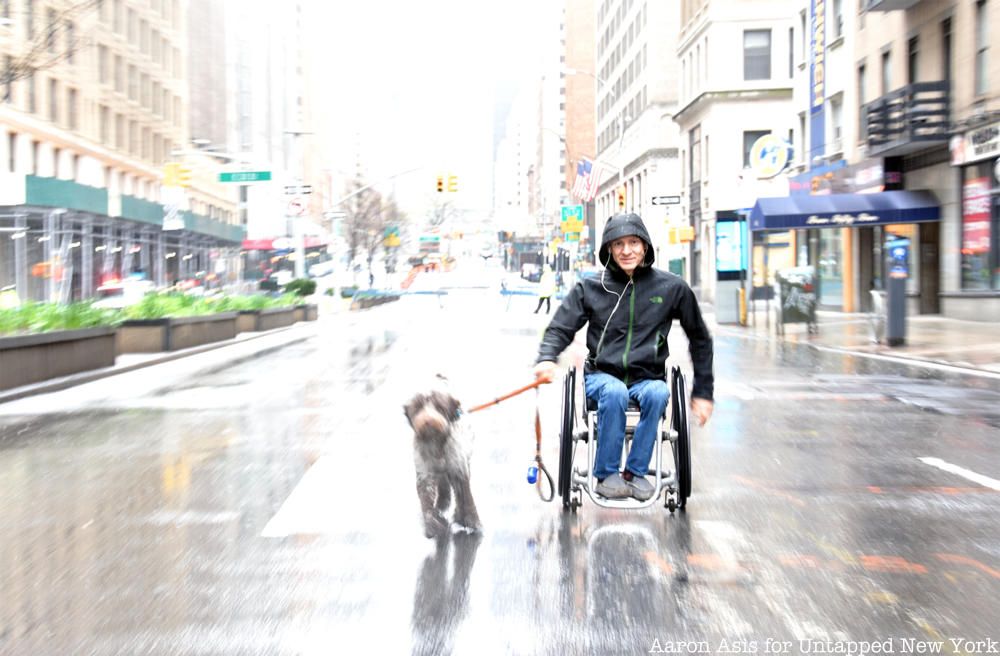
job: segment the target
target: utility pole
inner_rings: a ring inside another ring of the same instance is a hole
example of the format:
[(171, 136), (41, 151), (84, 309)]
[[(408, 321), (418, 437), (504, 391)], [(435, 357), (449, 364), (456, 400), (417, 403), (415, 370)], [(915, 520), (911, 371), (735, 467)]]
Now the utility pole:
[[(286, 231), (288, 222), (291, 222), (291, 234), (295, 247), (295, 278), (306, 278), (305, 259), (305, 243), (304, 232), (302, 228), (302, 216), (291, 212), (291, 199), (286, 199), (285, 205), (286, 221)], [(297, 130), (285, 130), (285, 134), (290, 135), (292, 139), (289, 158), (293, 163), (295, 169), (293, 179), (293, 186), (300, 190), (304, 183), (304, 158), (299, 148), (299, 136), (312, 134), (312, 132)]]

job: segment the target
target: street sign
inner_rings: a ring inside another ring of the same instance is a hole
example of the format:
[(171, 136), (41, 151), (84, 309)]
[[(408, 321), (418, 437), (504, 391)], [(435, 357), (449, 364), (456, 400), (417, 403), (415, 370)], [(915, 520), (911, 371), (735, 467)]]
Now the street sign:
[(561, 231), (565, 234), (580, 233), (583, 229), (583, 205), (572, 205), (570, 206), (562, 206), (561, 211)]
[(662, 195), (652, 197), (651, 201), (653, 206), (662, 205), (671, 205), (680, 204), (681, 200), (680, 196), (676, 195)]
[(323, 217), (327, 220), (333, 221), (336, 220), (340, 220), (346, 218), (347, 213), (343, 211), (327, 211), (323, 213)]
[(301, 198), (293, 198), (288, 202), (287, 209), (287, 214), (290, 216), (302, 216), (305, 211), (305, 204)]
[(235, 171), (233, 172), (221, 172), (219, 175), (219, 182), (240, 183), (244, 183), (266, 181), (271, 181), (271, 171)]
[(311, 185), (285, 185), (285, 194), (288, 195), (296, 196), (300, 195), (311, 194)]

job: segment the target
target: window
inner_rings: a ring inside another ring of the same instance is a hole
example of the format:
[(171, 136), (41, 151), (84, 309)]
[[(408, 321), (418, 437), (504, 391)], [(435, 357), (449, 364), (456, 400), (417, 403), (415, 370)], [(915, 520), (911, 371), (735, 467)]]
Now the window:
[(4, 87), (3, 92), (3, 102), (8, 103), (12, 101), (13, 91), (12, 77), (13, 59), (11, 55), (5, 55), (4, 60), (4, 72), (3, 83)]
[(804, 10), (800, 12), (800, 24), (801, 44), (800, 63), (804, 65), (807, 59), (808, 54), (807, 33), (808, 33), (806, 11)]
[(9, 132), (7, 136), (8, 142), (8, 170), (15, 173), (17, 161), (16, 157), (17, 145), (17, 133)]
[(115, 67), (114, 76), (115, 74), (114, 84), (114, 88), (116, 92), (123, 93), (125, 92), (125, 67), (123, 57), (119, 55), (114, 56)]
[(46, 32), (45, 36), (46, 48), (49, 53), (56, 53), (56, 34), (57, 30), (56, 25), (57, 21), (56, 16), (56, 11), (50, 7), (46, 13)]
[(763, 131), (747, 131), (743, 132), (743, 168), (750, 168), (750, 152), (755, 142), (760, 138), (770, 133), (770, 131), (765, 130)]
[(57, 122), (59, 117), (58, 106), (58, 82), (54, 79), (49, 79), (49, 92), (48, 119), (53, 122)]
[(66, 35), (66, 60), (68, 64), (75, 64), (75, 51), (77, 47), (75, 33), (75, 25), (70, 21), (66, 21), (65, 25)]
[(34, 0), (25, 0), (25, 30), (27, 39), (29, 40), (33, 39), (35, 34), (34, 29)]
[(975, 96), (985, 95), (988, 91), (988, 68), (989, 64), (988, 51), (988, 40), (989, 30), (986, 0), (977, 0), (976, 7), (975, 50), (976, 54), (975, 63)]
[(769, 80), (771, 76), (771, 30), (745, 30), (743, 42), (744, 66), (744, 80)]
[(842, 137), (842, 118), (843, 114), (842, 107), (843, 101), (842, 96), (839, 95), (830, 99), (829, 104), (831, 120), (831, 135), (832, 141), (830, 145), (831, 152), (843, 152)]
[(951, 80), (952, 58), (952, 38), (951, 19), (947, 18), (941, 22), (942, 47), (941, 51), (942, 59), (942, 68), (943, 78), (946, 82)]
[(120, 34), (122, 31), (122, 0), (113, 0), (113, 29), (115, 32)]
[(135, 66), (130, 65), (128, 68), (128, 98), (131, 100), (137, 100), (139, 91), (138, 90), (138, 73)]
[(71, 88), (67, 90), (67, 125), (70, 130), (78, 130), (78, 112), (77, 114), (78, 93), (76, 89)]
[(788, 33), (788, 76), (790, 80), (794, 77), (794, 28), (789, 28)]
[(834, 37), (835, 39), (843, 37), (843, 0), (833, 0), (832, 5), (832, 17)]
[(919, 37), (915, 36), (908, 40), (907, 45), (907, 83), (912, 84), (918, 81), (918, 57)]
[(108, 68), (109, 62), (109, 52), (107, 46), (103, 45), (98, 45), (98, 64), (99, 82), (103, 84), (107, 83), (109, 79), (109, 72)]
[(110, 111), (108, 107), (101, 105), (99, 111), (100, 118), (99, 131), (100, 143), (105, 144), (109, 144), (110, 118)]
[(866, 117), (864, 109), (866, 101), (866, 68), (865, 64), (859, 64), (857, 71), (857, 94), (859, 109), (858, 115), (859, 117), (858, 131), (859, 141), (863, 141), (867, 134), (866, 126)]
[(120, 150), (124, 150), (126, 145), (125, 129), (125, 120), (123, 114), (116, 114), (115, 123), (115, 147)]
[(891, 50), (887, 50), (881, 54), (881, 96), (886, 94), (892, 89), (891, 74)]
[(689, 176), (692, 186), (696, 183), (700, 182), (702, 166), (701, 159), (701, 144), (700, 125), (689, 131), (689, 151), (691, 155), (689, 166)]
[(28, 89), (28, 109), (29, 113), (37, 113), (37, 105), (36, 82), (35, 74), (33, 70), (27, 77), (26, 81)]

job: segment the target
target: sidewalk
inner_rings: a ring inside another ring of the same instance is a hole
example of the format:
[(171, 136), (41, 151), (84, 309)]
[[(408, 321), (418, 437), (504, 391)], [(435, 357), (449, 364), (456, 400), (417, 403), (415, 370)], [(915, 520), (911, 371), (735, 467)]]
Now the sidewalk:
[(901, 361), (932, 367), (953, 367), (981, 375), (1000, 378), (1000, 326), (992, 322), (978, 322), (947, 318), (936, 315), (907, 316), (905, 344), (897, 347), (874, 343), (867, 313), (817, 312), (818, 334), (808, 334), (805, 324), (785, 324), (785, 336), (777, 336), (773, 313), (768, 326), (767, 313), (759, 305), (755, 317), (748, 311), (748, 326), (744, 327), (733, 324), (716, 325), (714, 309), (705, 305), (706, 320), (716, 334), (807, 344), (816, 348), (882, 359)]
[(212, 368), (227, 364), (233, 364), (308, 339), (317, 334), (319, 321), (299, 322), (288, 327), (262, 332), (239, 333), (235, 339), (174, 351), (153, 353), (119, 354), (113, 366), (52, 379), (11, 389), (0, 391), (0, 404), (6, 403), (34, 396), (63, 390), (102, 379), (204, 354), (198, 366), (202, 368)]

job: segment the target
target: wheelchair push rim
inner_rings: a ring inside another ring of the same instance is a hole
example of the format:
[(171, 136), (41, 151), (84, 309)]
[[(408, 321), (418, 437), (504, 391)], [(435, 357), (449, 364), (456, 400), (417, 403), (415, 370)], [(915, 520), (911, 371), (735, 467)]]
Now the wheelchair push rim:
[(690, 443), (690, 421), (687, 403), (687, 393), (679, 367), (674, 367), (672, 371), (672, 424), (677, 433), (677, 438), (673, 445), (674, 462), (677, 481), (677, 507), (684, 508), (691, 493), (691, 485), (692, 481)]

